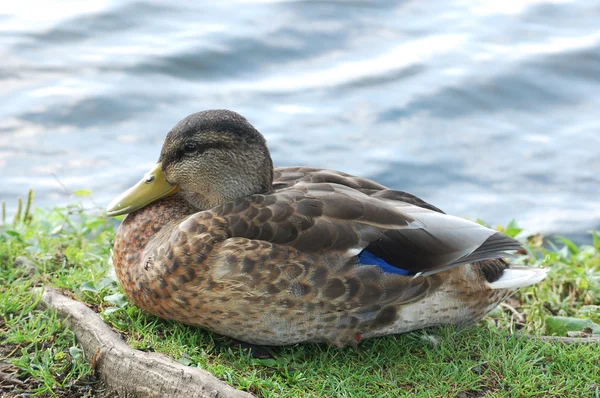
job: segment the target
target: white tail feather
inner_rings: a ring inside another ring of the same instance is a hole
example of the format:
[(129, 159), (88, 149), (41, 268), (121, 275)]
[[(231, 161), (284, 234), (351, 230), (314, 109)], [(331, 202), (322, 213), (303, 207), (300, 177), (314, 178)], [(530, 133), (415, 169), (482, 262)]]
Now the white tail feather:
[(488, 287), (492, 289), (515, 289), (535, 284), (546, 278), (547, 274), (547, 269), (542, 268), (522, 267), (513, 266), (512, 268), (505, 269), (501, 277), (496, 281), (491, 283), (487, 283)]

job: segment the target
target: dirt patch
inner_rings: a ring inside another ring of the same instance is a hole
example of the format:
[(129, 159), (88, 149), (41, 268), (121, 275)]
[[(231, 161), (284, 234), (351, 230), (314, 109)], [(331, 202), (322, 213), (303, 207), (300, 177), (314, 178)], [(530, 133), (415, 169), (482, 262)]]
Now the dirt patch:
[(488, 392), (492, 390), (487, 390), (483, 389), (485, 390), (476, 391), (472, 390), (460, 392), (457, 396), (457, 398), (482, 398), (486, 397)]

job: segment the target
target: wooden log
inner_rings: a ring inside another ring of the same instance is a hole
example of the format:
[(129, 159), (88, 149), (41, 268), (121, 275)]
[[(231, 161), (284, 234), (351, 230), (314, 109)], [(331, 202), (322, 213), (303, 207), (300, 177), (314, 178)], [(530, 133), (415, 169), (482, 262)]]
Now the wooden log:
[(97, 314), (82, 303), (66, 297), (52, 288), (37, 289), (38, 294), (41, 294), (40, 305), (57, 312), (58, 316), (63, 319), (75, 334), (94, 370), (106, 384), (108, 388), (123, 397), (179, 397), (202, 398), (251, 398), (251, 394), (237, 390), (221, 381), (208, 372), (200, 369), (183, 365), (157, 353), (144, 352), (130, 348), (118, 334), (113, 331)]

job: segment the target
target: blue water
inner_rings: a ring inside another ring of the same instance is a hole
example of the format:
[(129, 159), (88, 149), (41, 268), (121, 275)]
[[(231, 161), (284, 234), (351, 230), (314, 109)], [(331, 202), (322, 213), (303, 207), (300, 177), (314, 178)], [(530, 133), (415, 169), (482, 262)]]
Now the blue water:
[(600, 5), (598, 1), (485, 0), (475, 1), (244, 1), (194, 2), (70, 1), (53, 5), (41, 0), (2, 5), (0, 14), (0, 198), (14, 208), (15, 198), (34, 187), (40, 207), (60, 206), (70, 200), (58, 180), (69, 190), (91, 188), (95, 202), (103, 205), (142, 176), (156, 160), (165, 134), (176, 122), (190, 113), (209, 108), (227, 108), (243, 113), (267, 138), (276, 164), (332, 168), (373, 178), (391, 187), (411, 192), (452, 214), (483, 219), (491, 223), (506, 223), (515, 217), (526, 230), (565, 234), (586, 241), (586, 231), (600, 227)]

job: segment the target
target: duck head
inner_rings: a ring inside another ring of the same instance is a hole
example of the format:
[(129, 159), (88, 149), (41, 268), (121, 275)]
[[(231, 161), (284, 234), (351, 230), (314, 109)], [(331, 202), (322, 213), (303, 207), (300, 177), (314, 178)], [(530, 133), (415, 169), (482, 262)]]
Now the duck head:
[(272, 191), (273, 165), (264, 137), (242, 116), (234, 112), (226, 110), (209, 110), (190, 115), (176, 124), (166, 137), (157, 164), (136, 184), (113, 200), (107, 208), (107, 215), (114, 216), (125, 214), (138, 210), (161, 198), (180, 192), (190, 204), (199, 210), (205, 210), (234, 199), (258, 193), (266, 193)]

